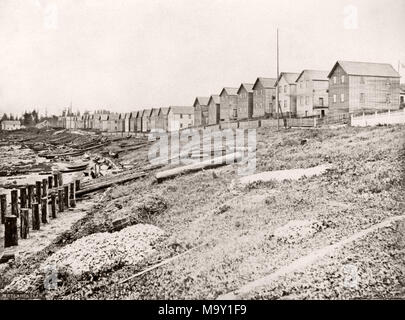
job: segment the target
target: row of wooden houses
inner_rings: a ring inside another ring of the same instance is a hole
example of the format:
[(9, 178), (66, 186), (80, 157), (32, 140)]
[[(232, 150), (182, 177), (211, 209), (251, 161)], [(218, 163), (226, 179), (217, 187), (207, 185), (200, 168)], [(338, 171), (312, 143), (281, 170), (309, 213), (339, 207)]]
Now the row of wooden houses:
[(361, 112), (370, 112), (399, 109), (401, 92), (400, 85), (400, 75), (390, 64), (346, 61), (337, 61), (330, 71), (306, 69), (300, 72), (281, 72), (277, 78), (258, 77), (253, 83), (242, 83), (237, 87), (223, 87), (219, 94), (202, 97), (196, 97), (192, 106), (174, 106), (148, 109), (125, 113), (88, 114), (80, 116), (66, 116), (61, 119), (61, 126), (70, 129), (94, 129), (110, 132), (148, 132), (159, 129), (167, 131), (175, 131), (191, 127), (202, 127), (221, 124), (235, 121), (252, 120), (281, 117), (295, 118), (323, 117), (329, 114), (334, 115)]
[[(254, 83), (242, 83), (237, 87), (225, 87), (221, 90), (219, 95), (212, 95), (208, 97), (197, 97), (193, 104), (195, 115), (195, 126), (201, 126), (214, 125), (219, 123), (240, 120), (278, 117), (323, 117), (328, 114), (336, 114), (375, 111), (392, 110), (400, 108), (400, 75), (390, 64), (343, 61), (337, 61), (330, 71), (322, 70), (304, 70), (300, 73), (294, 72), (281, 72), (278, 78), (272, 78), (258, 77)], [(277, 92), (278, 90), (278, 111), (276, 102)]]
[(68, 129), (89, 129), (98, 130), (104, 132), (150, 132), (154, 130), (175, 131), (194, 126), (194, 111), (192, 106), (171, 106), (141, 110), (128, 113), (113, 113), (91, 114), (86, 114), (79, 116), (75, 115), (63, 116), (59, 117), (58, 126)]

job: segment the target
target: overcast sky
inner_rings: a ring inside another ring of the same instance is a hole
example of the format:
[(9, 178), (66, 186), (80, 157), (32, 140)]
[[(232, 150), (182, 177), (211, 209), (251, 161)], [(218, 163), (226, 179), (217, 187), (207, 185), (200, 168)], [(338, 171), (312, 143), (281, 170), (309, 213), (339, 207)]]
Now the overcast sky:
[[(258, 76), (276, 77), (276, 27), (280, 28), (280, 71), (299, 72), (303, 69), (329, 70), (337, 59), (391, 63), (396, 70), (400, 59), (405, 65), (405, 0), (333, 0), (303, 0), (295, 1), (245, 0), (0, 0), (0, 112), (21, 112), (26, 109), (39, 108), (41, 112), (59, 113), (73, 101), (73, 110), (108, 108), (113, 111), (123, 112), (145, 108), (175, 105), (192, 105), (195, 96), (206, 96), (219, 93), (223, 86), (237, 87), (242, 82), (252, 83)], [(405, 67), (400, 74), (405, 78)]]

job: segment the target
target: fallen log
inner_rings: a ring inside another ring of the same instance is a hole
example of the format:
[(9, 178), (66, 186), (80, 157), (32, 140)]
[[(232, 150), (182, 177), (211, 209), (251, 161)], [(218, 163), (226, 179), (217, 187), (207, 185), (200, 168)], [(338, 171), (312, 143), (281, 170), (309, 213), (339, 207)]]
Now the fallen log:
[(122, 176), (124, 177), (119, 178), (111, 179), (102, 183), (92, 185), (86, 188), (80, 190), (76, 192), (76, 197), (80, 197), (86, 194), (90, 193), (107, 188), (115, 184), (120, 184), (146, 176), (146, 172), (141, 172), (131, 175), (126, 174)]
[(184, 166), (163, 171), (157, 172), (155, 176), (158, 183), (166, 179), (172, 178), (181, 174), (183, 174), (201, 170), (206, 169), (214, 168), (236, 162), (242, 159), (242, 154), (237, 152), (219, 157), (199, 162)]

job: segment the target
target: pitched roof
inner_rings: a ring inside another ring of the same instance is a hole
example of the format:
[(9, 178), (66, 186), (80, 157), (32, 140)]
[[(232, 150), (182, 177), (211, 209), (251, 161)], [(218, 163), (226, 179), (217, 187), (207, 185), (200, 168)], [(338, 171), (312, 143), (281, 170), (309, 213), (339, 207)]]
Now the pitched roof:
[(386, 77), (392, 77), (399, 78), (400, 76), (398, 72), (393, 68), (391, 64), (383, 63), (356, 62), (352, 61), (337, 61), (332, 69), (328, 75), (329, 79), (336, 68), (339, 64), (345, 72), (349, 75), (369, 76)]
[(277, 80), (276, 78), (270, 78), (258, 77), (253, 86), (253, 90), (255, 89), (256, 85), (256, 84), (260, 82), (263, 86), (265, 88), (274, 88)]
[(104, 121), (109, 119), (109, 115), (111, 114), (100, 114), (99, 120)]
[(152, 109), (144, 109), (142, 113), (142, 117), (150, 117), (151, 115)]
[(278, 82), (282, 79), (280, 78), (284, 78), (288, 84), (295, 84), (295, 82), (297, 78), (299, 75), (299, 73), (283, 72), (281, 72), (275, 84), (277, 87)]
[(152, 108), (151, 115), (157, 116), (159, 114), (160, 108)]
[(220, 97), (225, 90), (225, 92), (228, 96), (229, 95), (237, 95), (238, 89), (238, 88), (225, 87), (221, 90)]
[(219, 95), (211, 95), (209, 99), (208, 104), (210, 104), (212, 100), (213, 100), (215, 104), (220, 104), (220, 99)]
[(159, 115), (164, 114), (162, 115), (167, 115), (169, 112), (170, 108), (168, 107), (164, 107), (160, 108), (160, 110)]
[(239, 88), (237, 92), (238, 95), (239, 93), (242, 88), (243, 87), (244, 87), (246, 91), (250, 93), (253, 92), (253, 84), (246, 83), (242, 83)]
[(202, 106), (206, 106), (208, 103), (209, 97), (196, 97), (195, 101), (194, 102), (193, 106), (195, 106), (197, 102)]
[(191, 106), (170, 106), (169, 109), (170, 107), (169, 113), (170, 111), (177, 114), (194, 114), (194, 108)]
[(111, 113), (112, 114), (108, 114), (108, 119), (106, 120), (115, 120), (119, 119), (120, 114), (119, 116), (119, 114)]
[(323, 80), (328, 81), (328, 71), (318, 70), (312, 70), (304, 69), (299, 75), (296, 80), (297, 83), (298, 81), (304, 73), (307, 75), (308, 75), (309, 79), (314, 80)]

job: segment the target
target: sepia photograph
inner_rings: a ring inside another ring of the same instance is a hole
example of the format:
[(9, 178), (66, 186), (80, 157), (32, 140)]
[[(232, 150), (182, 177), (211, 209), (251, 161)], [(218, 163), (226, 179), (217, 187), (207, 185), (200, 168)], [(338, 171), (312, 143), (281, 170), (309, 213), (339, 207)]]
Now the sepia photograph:
[(150, 318), (229, 316), (236, 318), (254, 314), (255, 302), (268, 303), (278, 300), (405, 300), (405, 0), (299, 0), (0, 0), (0, 300), (131, 300), (137, 303), (153, 302), (146, 311)]

